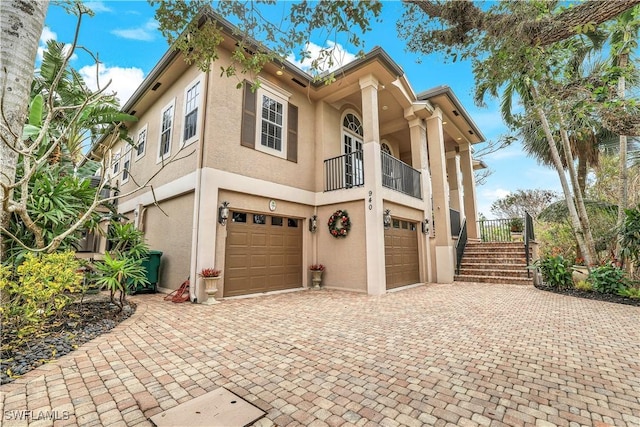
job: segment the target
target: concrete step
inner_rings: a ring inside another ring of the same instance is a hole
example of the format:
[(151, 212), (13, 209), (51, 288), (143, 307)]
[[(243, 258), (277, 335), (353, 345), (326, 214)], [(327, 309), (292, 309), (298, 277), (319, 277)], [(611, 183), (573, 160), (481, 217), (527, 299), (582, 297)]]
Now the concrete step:
[(497, 276), (504, 277), (523, 278), (527, 278), (527, 270), (521, 267), (521, 268), (516, 270), (500, 269), (478, 269), (461, 267), (459, 275), (470, 276), (489, 276), (493, 277)]
[(473, 275), (454, 275), (454, 281), (463, 282), (491, 283), (500, 284), (533, 285), (533, 278), (525, 278), (506, 276), (495, 276)]
[(497, 263), (483, 262), (474, 262), (471, 260), (463, 260), (460, 265), (461, 269), (493, 270), (497, 269), (499, 270), (503, 270), (518, 271), (522, 270), (526, 271), (526, 265), (523, 263), (505, 263), (501, 262)]

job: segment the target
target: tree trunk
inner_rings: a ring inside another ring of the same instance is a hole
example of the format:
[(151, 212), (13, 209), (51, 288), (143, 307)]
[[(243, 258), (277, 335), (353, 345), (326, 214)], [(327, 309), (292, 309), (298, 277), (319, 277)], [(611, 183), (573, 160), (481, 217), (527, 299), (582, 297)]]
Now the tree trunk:
[[(625, 212), (628, 202), (628, 181), (627, 158), (627, 136), (619, 135), (619, 174), (618, 209), (617, 221), (618, 233), (618, 237), (615, 249), (615, 259), (621, 261), (621, 253), (622, 249), (620, 244), (621, 232), (621, 228), (625, 218)], [(624, 76), (621, 76), (618, 81), (618, 85), (617, 89), (619, 99), (625, 99), (626, 81)], [(627, 67), (628, 63), (628, 54), (621, 54), (619, 57), (619, 67), (623, 69)]]
[(537, 93), (534, 87), (531, 87), (531, 94), (535, 104), (534, 108), (540, 119), (550, 150), (552, 161), (557, 171), (563, 191), (569, 213), (569, 218), (579, 246), (584, 256), (587, 265), (592, 265), (594, 261), (593, 255), (588, 249), (585, 239), (584, 231), (576, 209), (575, 202), (568, 183), (558, 149), (555, 141), (545, 112), (539, 104)]
[[(50, 0), (2, 0), (0, 6), (0, 85), (2, 117), (0, 119), (0, 199), (0, 224), (5, 224), (8, 220), (8, 214), (5, 203), (11, 195), (10, 186), (14, 183), (18, 156), (14, 149), (21, 137), (29, 102), (30, 88), (34, 73), (34, 67), (39, 40), (41, 36), (48, 7)], [(3, 259), (4, 251), (3, 247), (0, 243), (0, 260)]]

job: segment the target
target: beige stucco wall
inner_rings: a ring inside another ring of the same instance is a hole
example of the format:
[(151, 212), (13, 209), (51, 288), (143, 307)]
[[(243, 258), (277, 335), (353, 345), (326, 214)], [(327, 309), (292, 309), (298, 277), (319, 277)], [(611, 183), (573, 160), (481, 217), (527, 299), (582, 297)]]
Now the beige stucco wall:
[(156, 206), (152, 205), (147, 207), (144, 216), (144, 225), (145, 237), (150, 249), (162, 251), (159, 287), (166, 289), (177, 289), (183, 281), (189, 277), (189, 273), (191, 254), (194, 194), (190, 193), (159, 203), (162, 211)]
[[(190, 67), (178, 80), (171, 84), (164, 94), (147, 110), (138, 113), (139, 121), (130, 125), (128, 134), (136, 143), (140, 129), (147, 127), (147, 136), (145, 154), (137, 159), (135, 148), (122, 141), (111, 151), (115, 153), (121, 146), (122, 153), (132, 149), (130, 171), (132, 179), (120, 186), (122, 194), (128, 192), (137, 187), (133, 180), (139, 184), (146, 182), (152, 176), (162, 169), (152, 180), (150, 184), (157, 187), (175, 180), (192, 172), (196, 169), (197, 161), (197, 151), (202, 133), (202, 127), (199, 128), (198, 138), (187, 146), (183, 146), (184, 124), (184, 104), (185, 90), (199, 78), (201, 83), (201, 103), (199, 107), (199, 121), (204, 113), (204, 102), (203, 95), (205, 83), (205, 75), (195, 67)], [(172, 130), (170, 156), (186, 157), (164, 165), (158, 162), (158, 155), (161, 124), (161, 114), (164, 108), (173, 101), (174, 103), (174, 114)], [(132, 197), (122, 197), (123, 202)], [(145, 188), (142, 192), (150, 191)]]
[[(326, 270), (323, 276), (323, 286), (339, 289), (361, 292), (367, 292), (366, 261), (366, 255), (365, 251), (366, 239), (364, 201), (354, 201), (331, 205), (322, 206), (318, 208), (318, 229), (314, 236), (318, 239), (318, 262), (326, 265)], [(330, 216), (338, 209), (344, 210), (348, 212), (352, 225), (349, 235), (344, 238), (336, 238), (330, 235), (327, 225)]]
[[(235, 87), (242, 80), (221, 77), (216, 73), (211, 73), (208, 95), (209, 100), (205, 133), (204, 166), (283, 184), (289, 185), (308, 190), (314, 190), (314, 178), (317, 164), (315, 160), (314, 143), (315, 127), (314, 123), (315, 107), (304, 94), (304, 89), (292, 82), (289, 78), (270, 76), (262, 74), (260, 78), (270, 81), (271, 85), (283, 89), (292, 95), (287, 101), (298, 107), (298, 138), (297, 163), (257, 150), (241, 146), (240, 141), (242, 117), (243, 89)], [(228, 52), (222, 52), (219, 61), (223, 62), (228, 60)], [(250, 82), (256, 80), (247, 78)]]

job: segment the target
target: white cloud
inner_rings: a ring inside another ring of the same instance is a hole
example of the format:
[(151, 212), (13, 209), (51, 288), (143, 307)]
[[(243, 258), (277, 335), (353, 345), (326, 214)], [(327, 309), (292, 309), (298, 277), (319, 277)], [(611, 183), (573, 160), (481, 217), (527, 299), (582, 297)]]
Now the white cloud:
[(145, 24), (140, 27), (136, 28), (122, 29), (116, 29), (111, 31), (111, 33), (119, 37), (127, 39), (143, 41), (152, 41), (156, 38), (157, 30), (159, 26), (158, 22), (153, 19), (149, 19)]
[[(37, 62), (41, 62), (43, 59), (44, 52), (46, 48), (46, 43), (51, 40), (57, 41), (57, 34), (48, 27), (46, 25), (43, 29), (40, 39), (39, 44), (37, 51), (37, 56), (36, 58)], [(68, 52), (71, 47), (71, 44), (65, 44), (65, 52)], [(71, 56), (70, 60), (74, 60), (78, 58), (78, 57), (75, 53)]]
[(491, 213), (491, 206), (496, 200), (501, 199), (505, 197), (511, 193), (511, 191), (501, 188), (486, 188), (482, 187), (477, 197), (478, 204), (477, 209), (478, 212), (483, 214), (486, 218), (490, 219), (495, 216)]
[(307, 72), (311, 71), (312, 62), (317, 59), (319, 60), (318, 68), (318, 72), (333, 71), (351, 62), (357, 58), (356, 55), (349, 52), (341, 45), (327, 40), (327, 45), (323, 47), (311, 42), (306, 45), (306, 50), (310, 53), (310, 58), (303, 58), (299, 61), (292, 52), (287, 58), (287, 60), (301, 69)]
[(90, 2), (85, 2), (84, 5), (89, 8), (96, 13), (105, 12), (112, 12), (112, 9), (105, 5), (103, 1), (88, 1)]
[(513, 144), (509, 146), (498, 150), (483, 157), (483, 160), (488, 161), (493, 161), (509, 159), (520, 158), (526, 158), (526, 153), (524, 152), (519, 144)]
[[(106, 67), (100, 63), (98, 77), (100, 85), (103, 89), (111, 80), (111, 84), (107, 88), (106, 92), (111, 93), (115, 92), (120, 102), (120, 106), (124, 105), (136, 89), (137, 89), (144, 79), (144, 74), (142, 70), (138, 68)], [(96, 74), (96, 70), (95, 66), (85, 66), (80, 69), (79, 72), (85, 81), (88, 87), (93, 90), (97, 90)]]

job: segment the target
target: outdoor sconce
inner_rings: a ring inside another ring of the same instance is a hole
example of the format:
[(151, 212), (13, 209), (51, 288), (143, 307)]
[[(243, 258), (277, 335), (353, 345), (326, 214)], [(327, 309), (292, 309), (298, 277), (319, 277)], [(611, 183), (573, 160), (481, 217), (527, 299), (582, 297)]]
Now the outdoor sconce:
[(224, 200), (219, 208), (219, 220), (218, 218), (219, 223), (223, 226), (225, 226), (228, 218), (229, 216), (229, 210), (228, 205), (229, 207), (229, 202), (225, 201)]
[(311, 233), (315, 233), (317, 229), (317, 217), (318, 216), (314, 215), (310, 218), (309, 223), (309, 230)]
[(387, 230), (391, 227), (391, 219), (390, 210), (388, 209), (387, 208), (384, 212), (383, 217), (383, 221), (384, 229)]
[(429, 226), (429, 219), (424, 219), (421, 224), (422, 224), (422, 232), (425, 234), (429, 234), (430, 229)]

